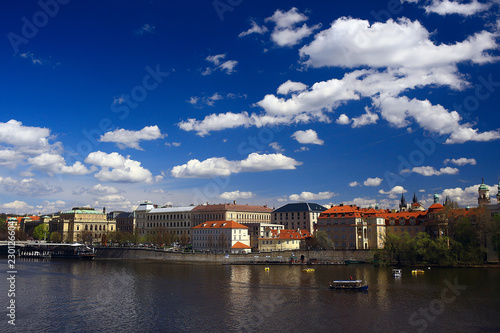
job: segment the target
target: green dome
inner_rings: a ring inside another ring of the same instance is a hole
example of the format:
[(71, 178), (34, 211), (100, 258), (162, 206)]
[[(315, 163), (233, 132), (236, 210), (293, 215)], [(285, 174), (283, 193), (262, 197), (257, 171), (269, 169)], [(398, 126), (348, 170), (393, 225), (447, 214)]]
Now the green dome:
[(483, 183), (479, 186), (479, 191), (489, 191), (489, 190), (488, 186)]

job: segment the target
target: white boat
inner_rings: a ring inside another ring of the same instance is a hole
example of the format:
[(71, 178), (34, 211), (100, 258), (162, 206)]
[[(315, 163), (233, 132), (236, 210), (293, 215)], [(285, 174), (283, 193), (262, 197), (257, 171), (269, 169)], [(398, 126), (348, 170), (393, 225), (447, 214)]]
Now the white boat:
[(401, 277), (402, 275), (402, 270), (400, 269), (393, 269), (392, 271), (392, 275), (395, 277)]

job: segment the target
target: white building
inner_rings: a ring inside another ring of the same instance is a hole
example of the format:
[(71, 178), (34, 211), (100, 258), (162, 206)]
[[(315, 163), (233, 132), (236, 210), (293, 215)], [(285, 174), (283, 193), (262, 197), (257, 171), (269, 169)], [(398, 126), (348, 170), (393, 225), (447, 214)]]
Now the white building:
[(250, 242), (250, 238), (247, 226), (231, 221), (208, 221), (193, 227), (193, 250), (198, 251), (212, 251), (230, 253), (247, 253), (251, 251)]

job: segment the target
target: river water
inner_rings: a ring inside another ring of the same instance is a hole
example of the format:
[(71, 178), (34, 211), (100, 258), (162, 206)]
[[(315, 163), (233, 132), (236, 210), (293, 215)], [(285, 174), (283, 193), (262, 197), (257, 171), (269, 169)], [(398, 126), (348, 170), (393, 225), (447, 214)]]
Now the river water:
[[(393, 278), (391, 268), (366, 265), (315, 266), (315, 271), (311, 273), (302, 272), (302, 266), (271, 266), (268, 271), (260, 265), (180, 264), (155, 261), (115, 260), (74, 261), (54, 260), (18, 260), (16, 264), (15, 298), (16, 310), (15, 327), (9, 324), (7, 314), (9, 284), (2, 277), (0, 301), (5, 313), (0, 324), (0, 332), (232, 332), (500, 332), (500, 268), (427, 268), (424, 275), (413, 276), (410, 268), (403, 268), (402, 278)], [(369, 292), (329, 290), (328, 285), (330, 280), (351, 278), (367, 280)], [(6, 258), (0, 265), (4, 276), (8, 277)]]

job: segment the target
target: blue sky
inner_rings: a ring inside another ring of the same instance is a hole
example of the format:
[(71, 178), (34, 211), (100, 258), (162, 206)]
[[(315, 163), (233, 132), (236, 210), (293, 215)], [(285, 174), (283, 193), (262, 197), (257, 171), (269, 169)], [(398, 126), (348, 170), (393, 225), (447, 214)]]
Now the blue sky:
[(47, 213), (85, 205), (112, 210), (130, 210), (145, 199), (161, 204), (183, 205), (233, 201), (277, 207), (289, 202), (310, 201), (322, 204), (350, 203), (365, 206), (378, 202), (382, 208), (395, 208), (402, 192), (410, 200), (415, 192), (424, 205), (430, 205), (434, 192), (451, 198), (463, 206), (477, 204), (477, 189), (483, 176), (493, 198), (497, 192), (500, 136), (499, 1), (415, 0), (380, 2), (354, 0), (347, 3), (315, 1), (114, 1), (43, 1), (39, 2), (10, 2), (2, 4), (0, 24), (2, 35), (0, 93), (0, 211), (19, 213)]

